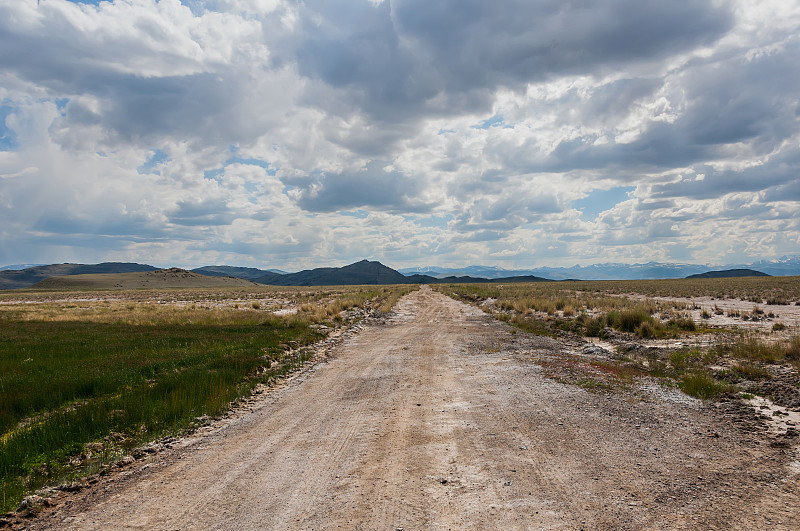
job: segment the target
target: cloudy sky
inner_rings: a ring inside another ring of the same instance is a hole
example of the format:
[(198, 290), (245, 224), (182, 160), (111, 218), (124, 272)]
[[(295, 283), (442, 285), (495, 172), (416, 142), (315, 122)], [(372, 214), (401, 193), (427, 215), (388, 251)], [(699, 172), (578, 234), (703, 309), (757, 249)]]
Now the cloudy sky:
[(110, 1), (0, 0), (0, 264), (118, 261), (187, 266), (222, 264), (299, 269), (375, 258), (391, 266), (480, 264), (515, 267), (621, 262), (739, 263), (800, 253), (800, 0), (573, 0), (116, 0)]

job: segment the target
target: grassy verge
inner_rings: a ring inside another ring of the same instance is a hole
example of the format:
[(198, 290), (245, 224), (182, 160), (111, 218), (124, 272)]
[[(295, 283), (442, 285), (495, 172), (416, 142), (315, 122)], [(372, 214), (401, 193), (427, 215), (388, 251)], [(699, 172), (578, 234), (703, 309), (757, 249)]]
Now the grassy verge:
[(46, 302), (4, 305), (0, 317), (0, 514), (16, 507), (25, 493), (95, 470), (141, 444), (169, 434), (177, 434), (196, 423), (199, 417), (221, 415), (235, 399), (248, 395), (258, 383), (268, 383), (296, 369), (312, 356), (304, 347), (324, 337), (318, 324), (336, 325), (345, 320), (355, 307), (386, 311), (410, 287), (353, 288), (323, 292), (296, 292), (294, 301), (308, 299), (311, 309), (280, 317), (257, 309), (255, 304), (216, 305), (226, 296), (212, 293), (190, 306), (159, 305), (146, 298), (132, 302), (111, 301), (98, 297), (89, 302)]
[(709, 399), (731, 390), (731, 386), (718, 381), (706, 372), (702, 371), (694, 371), (683, 374), (679, 386), (683, 392), (696, 398), (705, 399)]

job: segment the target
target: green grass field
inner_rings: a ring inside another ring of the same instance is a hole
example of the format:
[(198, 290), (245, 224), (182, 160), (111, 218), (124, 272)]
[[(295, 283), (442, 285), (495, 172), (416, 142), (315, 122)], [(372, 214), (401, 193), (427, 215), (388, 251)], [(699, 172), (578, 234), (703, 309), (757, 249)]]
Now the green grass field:
[[(171, 292), (133, 292), (112, 294), (137, 300), (113, 301), (97, 291), (71, 295), (80, 301), (54, 301), (58, 295), (15, 293), (0, 309), (0, 513), (15, 508), (24, 494), (38, 488), (99, 469), (133, 447), (168, 434), (176, 434), (193, 425), (198, 417), (221, 415), (235, 399), (249, 394), (257, 383), (273, 381), (310, 359), (309, 350), (301, 348), (324, 337), (317, 324), (335, 325), (345, 319), (341, 313), (355, 307), (373, 307), (386, 311), (410, 286), (396, 287), (349, 287), (340, 289), (242, 292), (175, 292), (176, 298), (197, 297), (191, 305), (154, 304)], [(298, 314), (279, 316), (257, 308), (264, 299), (298, 303)]]

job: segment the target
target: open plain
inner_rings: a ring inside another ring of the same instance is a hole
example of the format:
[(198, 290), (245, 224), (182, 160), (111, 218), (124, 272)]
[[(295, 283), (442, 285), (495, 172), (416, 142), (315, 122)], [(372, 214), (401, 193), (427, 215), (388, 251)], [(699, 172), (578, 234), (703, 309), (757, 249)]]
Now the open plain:
[(601, 367), (610, 352), (588, 346), (581, 338), (555, 338), (523, 334), (477, 309), (424, 287), (400, 300), (391, 319), (363, 324), (319, 357), (317, 363), (280, 385), (256, 395), (232, 415), (183, 439), (169, 439), (121, 462), (106, 475), (53, 495), (37, 517), (9, 519), (8, 527), (38, 529), (772, 529), (796, 529), (800, 494), (800, 457), (795, 439), (770, 430), (769, 420), (736, 396), (709, 403), (692, 398), (644, 374), (606, 391), (566, 383), (565, 377), (579, 365)]

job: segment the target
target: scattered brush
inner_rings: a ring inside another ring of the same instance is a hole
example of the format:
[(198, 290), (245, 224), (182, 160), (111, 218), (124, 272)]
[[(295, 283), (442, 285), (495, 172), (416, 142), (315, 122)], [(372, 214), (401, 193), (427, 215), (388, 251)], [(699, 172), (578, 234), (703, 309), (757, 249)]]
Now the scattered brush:
[(668, 321), (667, 325), (668, 327), (676, 330), (689, 331), (693, 332), (697, 330), (697, 326), (693, 320), (688, 318), (676, 318)]
[(732, 373), (739, 378), (756, 381), (770, 379), (771, 377), (770, 373), (763, 368), (751, 362), (745, 362), (743, 363), (738, 363), (732, 367)]

